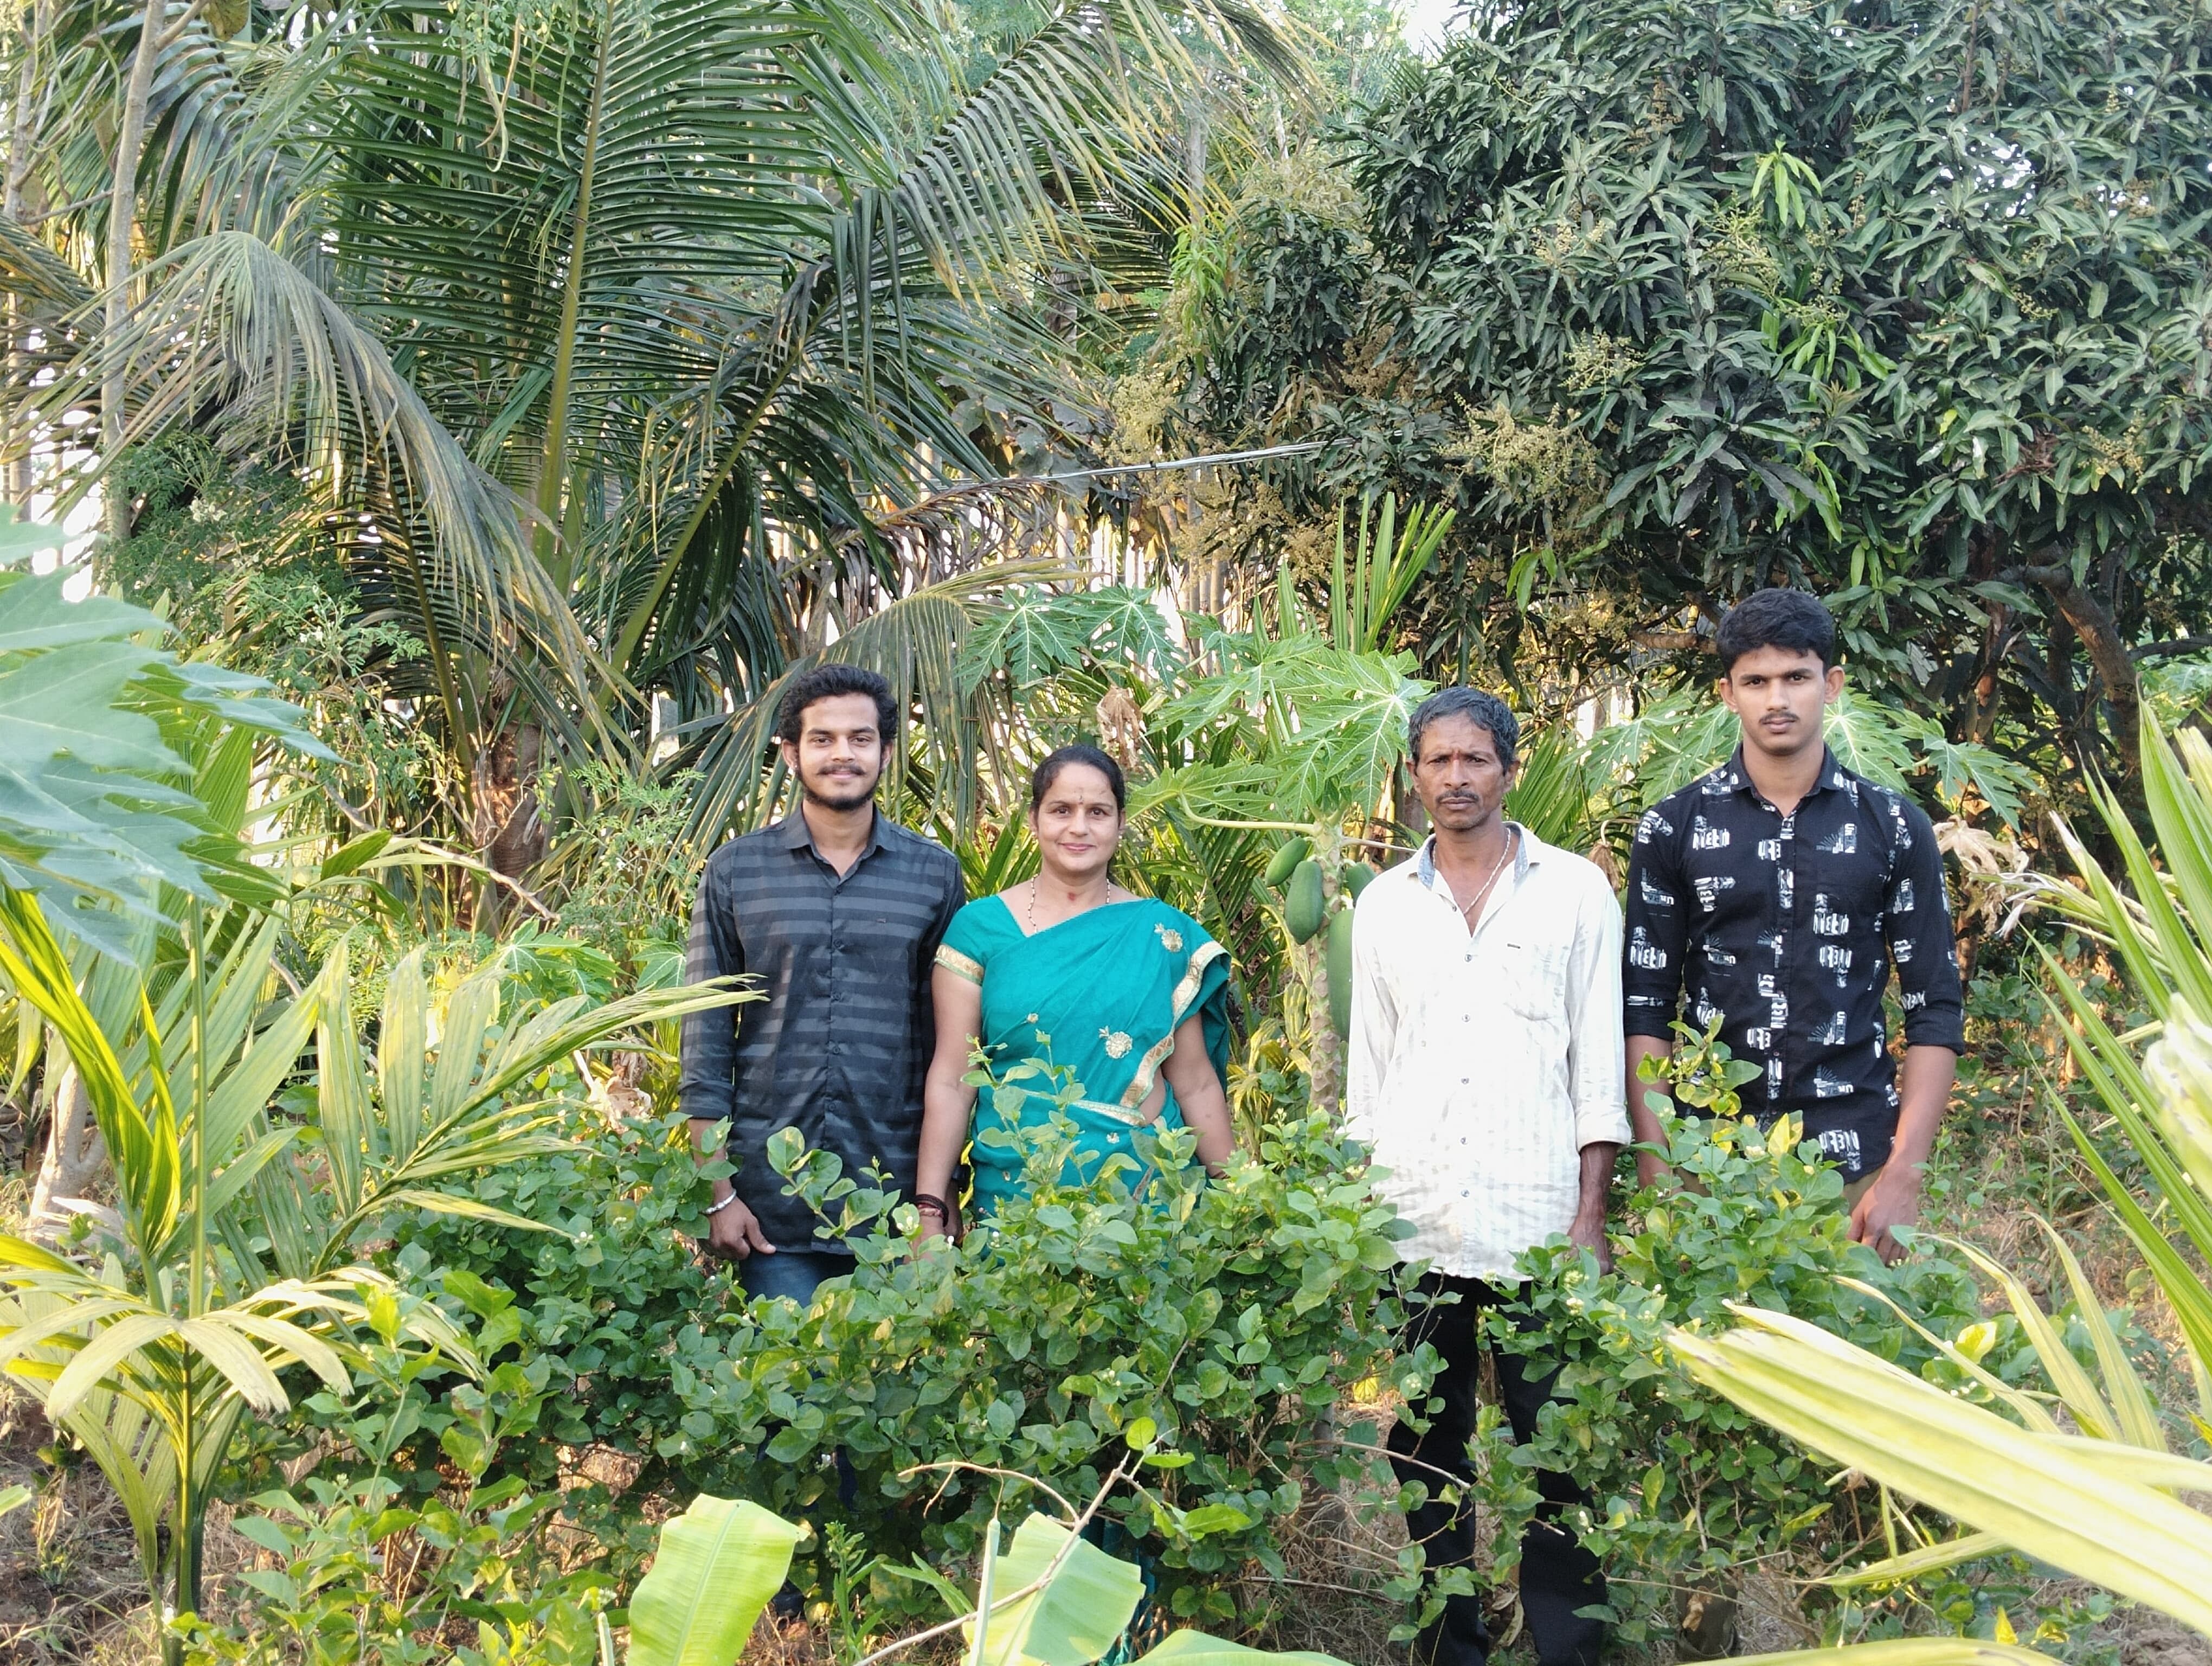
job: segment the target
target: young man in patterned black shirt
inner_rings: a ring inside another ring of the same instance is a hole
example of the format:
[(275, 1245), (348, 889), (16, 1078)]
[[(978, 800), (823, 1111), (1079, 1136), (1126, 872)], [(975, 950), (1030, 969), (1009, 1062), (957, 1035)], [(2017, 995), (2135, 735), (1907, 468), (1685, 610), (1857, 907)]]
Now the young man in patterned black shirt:
[[(1665, 1146), (1660, 1122), (1637, 1075), (1642, 1058), (1667, 1055), (1677, 1012), (1701, 1028), (1719, 1014), (1721, 1040), (1763, 1073), (1743, 1088), (1743, 1107), (1766, 1122), (1790, 1112), (1844, 1174), (1852, 1235), (1893, 1261), (1903, 1252), (1892, 1230), (1917, 1223), (1924, 1166), (1949, 1095), (1962, 1039), (1961, 994), (1940, 852), (1928, 816), (1905, 797), (1843, 769), (1824, 742), (1822, 716), (1844, 686), (1828, 611), (1806, 592), (1775, 588), (1756, 593), (1728, 615), (1718, 630), (1723, 698), (1741, 721), (1741, 742), (1731, 759), (1649, 811), (1636, 834), (1626, 889), (1623, 978), (1628, 1103), (1638, 1142)], [(1892, 1060), (1882, 999), (1895, 968), (1906, 1044), (1901, 1072)], [(1637, 1160), (1647, 1183), (1666, 1174), (1661, 1158), (1646, 1151)]]

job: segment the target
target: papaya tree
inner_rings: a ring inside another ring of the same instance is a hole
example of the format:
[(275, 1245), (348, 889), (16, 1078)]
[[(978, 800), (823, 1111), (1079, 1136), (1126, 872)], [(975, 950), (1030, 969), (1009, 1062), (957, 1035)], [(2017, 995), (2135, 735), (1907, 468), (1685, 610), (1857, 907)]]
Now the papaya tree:
[(1271, 607), (1260, 608), (1261, 631), (1217, 634), (1208, 641), (1213, 669), (1192, 677), (1158, 714), (1164, 730), (1203, 740), (1231, 762), (1199, 763), (1170, 771), (1139, 795), (1146, 806), (1171, 806), (1196, 824), (1283, 835), (1263, 879), (1283, 890), (1279, 915), (1300, 999), (1285, 1010), (1285, 1027), (1304, 1029), (1315, 1104), (1335, 1110), (1343, 1091), (1343, 1047), (1350, 1025), (1351, 903), (1370, 869), (1358, 854), (1375, 841), (1374, 824), (1390, 800), (1402, 758), (1407, 721), (1428, 686), (1412, 678), (1412, 656), (1382, 651), (1393, 617), (1426, 570), (1451, 526), (1454, 514), (1415, 504), (1401, 518), (1395, 496), (1358, 505), (1355, 521), (1340, 508), (1324, 618), (1311, 617), (1284, 564)]

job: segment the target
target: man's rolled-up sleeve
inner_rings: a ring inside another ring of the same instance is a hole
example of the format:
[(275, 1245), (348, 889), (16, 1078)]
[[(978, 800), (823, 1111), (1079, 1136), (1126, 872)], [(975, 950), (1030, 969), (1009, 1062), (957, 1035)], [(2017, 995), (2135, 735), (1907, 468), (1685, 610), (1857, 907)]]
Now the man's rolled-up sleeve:
[[(718, 1122), (732, 1116), (734, 1051), (739, 1007), (724, 1006), (694, 1012), (684, 1018), (681, 1030), (679, 1100), (685, 1116), (695, 1121)], [(695, 900), (687, 951), (686, 982), (693, 985), (745, 970), (734, 909), (726, 900), (717, 867), (710, 862), (702, 875)]]
[(1674, 830), (1659, 807), (1654, 807), (1640, 821), (1631, 850), (1626, 889), (1621, 978), (1621, 1027), (1625, 1035), (1671, 1039), (1679, 1009), (1688, 927), (1683, 902), (1688, 886), (1675, 860)]
[(1566, 990), (1569, 1025), (1569, 1086), (1575, 1113), (1577, 1148), (1600, 1143), (1626, 1145), (1632, 1137), (1624, 1097), (1625, 1043), (1621, 1021), (1621, 922), (1620, 909), (1604, 880), (1593, 871), (1591, 882), (1578, 910), (1575, 937), (1569, 953)]
[(1884, 935), (1896, 970), (1906, 1045), (1942, 1047), (1957, 1053), (1964, 1050), (1962, 991), (1941, 852), (1929, 819), (1915, 806), (1906, 805), (1903, 819), (1910, 846), (1899, 851), (1885, 899)]

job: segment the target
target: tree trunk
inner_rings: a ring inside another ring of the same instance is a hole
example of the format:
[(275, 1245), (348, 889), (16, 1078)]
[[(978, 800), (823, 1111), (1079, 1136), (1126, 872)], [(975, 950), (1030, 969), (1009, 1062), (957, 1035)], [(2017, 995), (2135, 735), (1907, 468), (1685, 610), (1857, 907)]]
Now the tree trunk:
[(73, 1065), (64, 1067), (56, 1092), (46, 1152), (37, 1177), (26, 1225), (26, 1236), (36, 1242), (52, 1243), (64, 1231), (71, 1212), (65, 1205), (82, 1199), (106, 1164), (106, 1154), (77, 1071)]
[[(518, 880), (544, 857), (548, 840), (537, 793), (543, 748), (543, 731), (538, 724), (509, 721), (502, 725), (476, 759), (472, 775), (476, 838), (484, 863), (498, 873)], [(501, 906), (496, 889), (487, 885), (479, 911), (478, 929), (492, 928)], [(495, 691), (494, 707), (507, 705), (512, 690)]]
[(1325, 928), (1297, 950), (1307, 986), (1310, 1104), (1334, 1116), (1341, 1114), (1344, 1087), (1344, 1049), (1332, 1023), (1326, 949), (1328, 933)]
[[(132, 246), (136, 205), (136, 185), (154, 70), (161, 52), (167, 26), (168, 0), (146, 0), (118, 126), (109, 202), (106, 271), (105, 344), (111, 350), (125, 331), (131, 306)], [(130, 534), (129, 503), (112, 471), (121, 451), (126, 426), (127, 379), (120, 361), (111, 356), (101, 389), (102, 463), (109, 472), (103, 491), (106, 530), (111, 543), (120, 544)]]
[[(37, 77), (40, 53), (50, 28), (52, 0), (39, 0), (26, 11), (17, 85), (10, 114), (9, 145), (0, 207), (10, 222), (21, 222), (33, 147), (44, 112), (34, 113), (44, 103)], [(27, 431), (19, 439), (23, 450), (10, 464), (5, 489), (0, 496), (27, 513), (35, 484), (30, 453), (32, 434)], [(10, 370), (20, 371), (23, 300), (13, 295), (9, 301)], [(20, 436), (8, 435), (15, 443)]]
[(2140, 687), (2135, 663), (2110, 611), (2095, 594), (2077, 586), (2069, 565), (2055, 563), (2018, 568), (2014, 575), (2036, 583), (2048, 593), (2059, 615), (2078, 636), (2096, 672), (2112, 714), (2112, 740), (2124, 774), (2132, 778), (2139, 769)]

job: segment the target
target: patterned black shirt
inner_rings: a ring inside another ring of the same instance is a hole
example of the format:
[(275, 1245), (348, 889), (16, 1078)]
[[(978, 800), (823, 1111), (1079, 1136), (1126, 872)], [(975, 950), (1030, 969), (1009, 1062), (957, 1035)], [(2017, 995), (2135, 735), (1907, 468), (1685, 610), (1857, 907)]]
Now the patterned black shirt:
[(1903, 796), (1844, 769), (1828, 751), (1815, 788), (1786, 817), (1752, 786), (1740, 749), (1733, 758), (1648, 811), (1635, 835), (1625, 906), (1624, 998), (1626, 1034), (1667, 1038), (1687, 988), (1688, 1019), (1701, 1027), (1722, 1013), (1721, 1038), (1736, 1056), (1764, 1065), (1764, 1074), (1742, 1089), (1744, 1107), (1765, 1122), (1790, 1110), (1850, 1178), (1886, 1163), (1895, 1134), (1899, 1103), (1881, 1004), (1891, 966), (1896, 967), (1907, 1043), (1962, 1049), (1962, 1001), (1942, 861), (1929, 817)]
[(787, 1196), (764, 1153), (769, 1135), (788, 1126), (841, 1158), (849, 1177), (860, 1180), (869, 1162), (879, 1161), (901, 1191), (914, 1188), (924, 1078), (935, 1039), (929, 982), (938, 943), (965, 897), (958, 860), (947, 850), (877, 815), (869, 846), (842, 877), (816, 852), (803, 815), (796, 811), (782, 823), (724, 843), (707, 861), (695, 901), (687, 962), (690, 982), (741, 972), (759, 979), (767, 1000), (694, 1014), (683, 1022), (681, 1102), (688, 1117), (729, 1121), (734, 1189), (778, 1249), (836, 1249), (812, 1236), (816, 1220), (803, 1202)]

